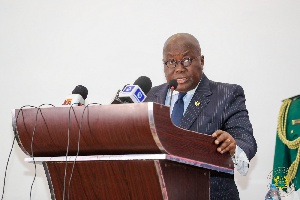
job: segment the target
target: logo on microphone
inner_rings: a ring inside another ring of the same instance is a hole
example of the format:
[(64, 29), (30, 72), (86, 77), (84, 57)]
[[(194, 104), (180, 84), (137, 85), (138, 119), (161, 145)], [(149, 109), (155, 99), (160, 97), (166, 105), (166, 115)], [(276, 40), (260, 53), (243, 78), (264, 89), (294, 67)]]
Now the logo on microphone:
[(135, 94), (134, 92), (135, 96), (138, 100), (138, 102), (143, 102), (145, 98), (145, 96), (139, 87), (135, 92)]
[(134, 86), (126, 86), (123, 91), (124, 92), (131, 92), (134, 88)]
[(71, 105), (72, 99), (66, 99), (62, 105)]
[(76, 103), (72, 103), (72, 100), (74, 99), (66, 99), (62, 105), (70, 105), (77, 106), (81, 106), (85, 105), (80, 102)]

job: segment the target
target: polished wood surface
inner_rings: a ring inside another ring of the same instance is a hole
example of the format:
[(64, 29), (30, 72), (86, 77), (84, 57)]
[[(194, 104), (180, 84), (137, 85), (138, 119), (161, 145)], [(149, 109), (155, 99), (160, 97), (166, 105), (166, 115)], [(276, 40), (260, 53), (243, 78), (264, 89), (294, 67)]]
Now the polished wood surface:
[[(183, 200), (188, 199), (209, 200), (209, 170), (201, 169), (191, 166), (187, 166), (169, 161), (114, 161), (106, 162), (102, 161), (84, 162), (76, 162), (71, 181), (69, 181), (73, 164), (72, 162), (48, 162), (43, 165), (48, 175), (48, 181), (53, 199), (59, 200), (63, 199), (63, 195), (65, 195), (64, 199), (81, 200), (97, 200), (101, 199), (128, 200), (168, 200)], [(64, 175), (66, 165), (67, 167), (67, 176)]]
[(91, 162), (76, 162), (72, 176), (70, 187), (69, 186), (70, 175), (73, 163), (67, 163), (67, 177), (64, 176), (66, 163), (62, 162), (48, 162), (44, 166), (46, 170), (50, 174), (48, 177), (51, 191), (56, 200), (60, 200), (63, 199), (64, 183), (65, 182), (65, 199), (68, 199), (68, 193), (70, 194), (69, 199), (76, 200), (88, 200), (113, 199), (118, 200), (149, 199), (158, 200), (163, 199), (162, 192), (157, 174), (155, 165), (153, 161), (112, 161), (108, 162), (100, 161), (95, 161)]
[(232, 160), (229, 153), (223, 155), (216, 151), (217, 147), (214, 143), (214, 138), (208, 135), (202, 134), (195, 132), (182, 129), (177, 127), (172, 124), (169, 114), (169, 108), (159, 104), (154, 104), (154, 113), (160, 113), (155, 115), (155, 123), (159, 138), (164, 147), (169, 154), (178, 156), (180, 157), (211, 164), (217, 166), (216, 170), (221, 167), (233, 169), (234, 167)]
[[(206, 163), (213, 165), (230, 169), (234, 167), (231, 159), (229, 153), (222, 155), (216, 151), (216, 145), (213, 143), (214, 139), (210, 136), (178, 128), (171, 121), (169, 114), (169, 108), (160, 104), (154, 103), (141, 103), (137, 104), (125, 104), (103, 105), (86, 107), (55, 107), (51, 108), (15, 110), (15, 133), (20, 146), (24, 152), (31, 156), (47, 157), (52, 156), (73, 156), (78, 154), (79, 156), (92, 155), (151, 154), (166, 153), (176, 156)], [(157, 137), (162, 146), (165, 151), (159, 149), (152, 131), (156, 131)], [(153, 116), (154, 122), (152, 130), (150, 128), (149, 116)]]
[(154, 141), (149, 127), (148, 110), (147, 104), (121, 104), (117, 105), (93, 106), (87, 107), (84, 111), (84, 107), (59, 107), (36, 109), (30, 109), (16, 110), (16, 134), (19, 144), (25, 153), (36, 156), (65, 156), (68, 148), (68, 156), (81, 155), (99, 155), (103, 154), (108, 155), (118, 154), (157, 153), (161, 153)]
[(206, 169), (201, 168), (182, 164), (166, 160), (159, 161), (162, 171), (163, 177), (167, 190), (168, 200), (209, 200), (209, 188), (210, 171)]

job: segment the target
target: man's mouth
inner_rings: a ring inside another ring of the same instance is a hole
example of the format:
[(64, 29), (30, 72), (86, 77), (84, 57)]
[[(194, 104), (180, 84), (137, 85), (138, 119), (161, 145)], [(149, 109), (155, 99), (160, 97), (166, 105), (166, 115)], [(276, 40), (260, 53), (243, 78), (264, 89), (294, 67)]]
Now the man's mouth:
[(187, 78), (177, 78), (177, 83), (180, 84), (185, 83), (187, 80)]

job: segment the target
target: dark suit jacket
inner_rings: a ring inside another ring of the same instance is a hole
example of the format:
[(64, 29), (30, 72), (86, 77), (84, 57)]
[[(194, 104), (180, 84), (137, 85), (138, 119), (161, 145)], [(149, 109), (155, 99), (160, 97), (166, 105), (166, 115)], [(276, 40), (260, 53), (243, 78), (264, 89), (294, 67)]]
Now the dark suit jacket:
[[(214, 82), (210, 80), (203, 74), (202, 80), (198, 86), (190, 103), (179, 125), (181, 128), (198, 132), (210, 135), (218, 129), (223, 130), (231, 134), (235, 139), (237, 144), (246, 154), (249, 160), (253, 158), (257, 149), (257, 145), (253, 133), (252, 126), (249, 120), (248, 113), (245, 103), (245, 97), (244, 92), (241, 86), (233, 84)], [(230, 200), (239, 199), (239, 194), (234, 181), (234, 176), (226, 173), (212, 172), (210, 181), (211, 185), (210, 195), (212, 200), (217, 199), (226, 199)], [(168, 89), (168, 84), (166, 83), (152, 88), (148, 94), (145, 101), (150, 102), (156, 102), (164, 105)], [(200, 106), (195, 105), (196, 101), (200, 102)]]

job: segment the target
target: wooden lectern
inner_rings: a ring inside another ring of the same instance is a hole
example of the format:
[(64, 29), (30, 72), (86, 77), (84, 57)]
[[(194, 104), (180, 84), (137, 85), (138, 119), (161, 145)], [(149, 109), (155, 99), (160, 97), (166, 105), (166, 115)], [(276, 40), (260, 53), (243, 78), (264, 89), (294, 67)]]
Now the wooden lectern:
[(223, 173), (233, 173), (233, 164), (229, 154), (221, 154), (217, 152), (211, 136), (182, 129), (175, 126), (171, 121), (168, 107), (155, 103), (140, 103), (136, 104), (96, 105), (85, 107), (61, 107), (18, 109), (14, 110), (13, 123), (16, 138), (20, 147), (29, 157), (26, 161), (42, 162), (44, 167), (53, 200), (69, 199), (74, 200), (161, 200), (182, 200), (187, 199), (196, 200), (208, 200), (210, 187), (209, 182), (211, 169)]

